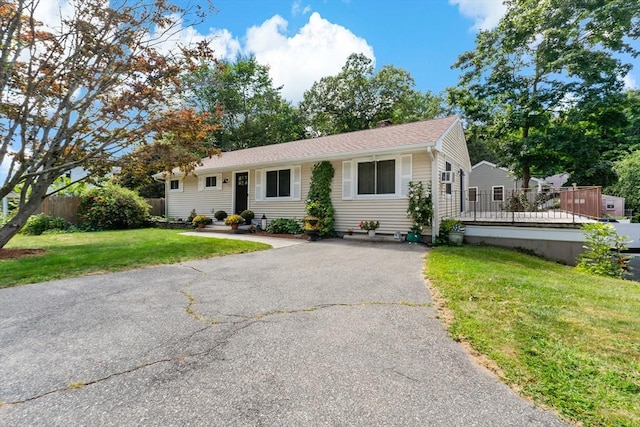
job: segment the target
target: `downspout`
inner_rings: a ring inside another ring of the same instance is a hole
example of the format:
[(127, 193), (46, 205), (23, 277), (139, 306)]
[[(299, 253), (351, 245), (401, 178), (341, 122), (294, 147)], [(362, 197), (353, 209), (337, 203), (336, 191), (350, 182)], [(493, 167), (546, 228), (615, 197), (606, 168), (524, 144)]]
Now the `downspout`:
[(438, 176), (437, 153), (432, 146), (427, 146), (427, 152), (431, 160), (431, 190), (433, 211), (432, 226), (432, 243), (436, 243), (436, 238), (439, 232), (439, 204), (439, 192), (437, 191), (438, 185)]

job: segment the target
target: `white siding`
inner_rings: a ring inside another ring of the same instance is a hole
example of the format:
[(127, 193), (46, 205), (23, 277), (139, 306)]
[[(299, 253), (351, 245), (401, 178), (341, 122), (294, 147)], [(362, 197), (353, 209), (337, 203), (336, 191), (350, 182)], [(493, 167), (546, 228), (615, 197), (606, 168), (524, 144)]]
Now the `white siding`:
[[(226, 184), (222, 183), (222, 190), (199, 191), (199, 179), (191, 175), (183, 179), (183, 191), (179, 192), (166, 191), (167, 215), (171, 218), (186, 220), (194, 208), (196, 213), (206, 215), (212, 218), (214, 211), (223, 210), (231, 214), (232, 208), (232, 173), (224, 173), (221, 175), (222, 179), (229, 179), (229, 183)], [(167, 180), (168, 187), (169, 180)]]
[[(376, 198), (343, 200), (343, 182), (342, 178), (343, 168), (343, 161), (337, 160), (332, 162), (335, 171), (331, 196), (335, 214), (335, 231), (344, 232), (349, 228), (359, 232), (358, 223), (362, 220), (380, 220), (380, 227), (377, 231), (383, 234), (392, 234), (398, 231), (406, 234), (412, 223), (406, 216), (407, 202), (406, 196), (396, 196), (388, 198)], [(183, 192), (167, 192), (168, 216), (176, 218), (186, 218), (193, 208), (197, 213), (212, 216), (214, 211), (221, 210), (232, 212), (233, 175), (230, 171), (222, 174), (222, 179), (229, 179), (228, 183), (222, 185), (222, 190), (212, 191), (198, 191), (198, 178), (188, 176), (184, 181)], [(256, 200), (255, 169), (250, 170), (249, 201), (249, 209), (253, 210), (257, 219), (261, 218), (264, 213), (268, 219), (284, 218), (301, 219), (305, 216), (305, 204), (308, 194), (313, 163), (301, 164), (301, 200)], [(431, 161), (426, 149), (411, 154), (410, 179), (414, 181), (421, 180), (428, 187), (431, 180)], [(404, 165), (404, 180), (407, 181), (409, 171), (406, 157), (397, 156)]]
[[(454, 175), (454, 181), (452, 185), (452, 195), (447, 195), (445, 189), (445, 184), (439, 181), (437, 187), (439, 197), (438, 204), (438, 218), (449, 217), (457, 215), (461, 211), (460, 194), (460, 185), (462, 180), (464, 193), (469, 187), (470, 163), (466, 143), (461, 125), (459, 123), (443, 136), (442, 143), (442, 151), (437, 154), (438, 173), (440, 177), (440, 172), (445, 171), (445, 163), (448, 162), (452, 164), (452, 171)], [(460, 170), (465, 173), (461, 178)]]
[[(305, 206), (306, 197), (308, 193), (312, 164), (305, 164), (301, 166), (300, 195), (300, 200), (270, 200), (266, 197), (261, 200), (256, 200), (256, 185), (250, 184), (249, 188), (249, 209), (255, 212), (255, 219), (260, 219), (264, 213), (269, 220), (279, 218), (301, 219), (306, 215)], [(295, 164), (292, 167), (292, 183), (297, 180), (295, 169)], [(297, 189), (294, 184), (293, 195), (297, 197)], [(251, 177), (255, 177), (255, 170), (250, 170)], [(253, 178), (249, 181), (253, 184)], [(260, 184), (264, 187), (264, 181)]]
[[(388, 199), (359, 199), (343, 200), (342, 193), (342, 176), (343, 170), (342, 161), (334, 161), (333, 165), (335, 170), (335, 175), (332, 188), (332, 201), (335, 213), (335, 231), (344, 232), (351, 227), (355, 232), (360, 231), (358, 225), (361, 220), (380, 220), (380, 227), (376, 232), (384, 234), (392, 234), (398, 231), (407, 233), (413, 222), (405, 216), (408, 202), (405, 196), (401, 196)], [(431, 172), (430, 162), (427, 152), (423, 150), (412, 154), (412, 181), (422, 180), (426, 186), (430, 182)]]

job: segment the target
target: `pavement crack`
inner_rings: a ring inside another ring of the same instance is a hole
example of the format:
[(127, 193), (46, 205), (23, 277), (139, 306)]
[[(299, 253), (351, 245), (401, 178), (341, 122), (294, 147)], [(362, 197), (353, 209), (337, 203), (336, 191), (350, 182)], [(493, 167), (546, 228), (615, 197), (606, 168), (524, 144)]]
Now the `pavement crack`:
[[(28, 398), (7, 402), (0, 401), (0, 407), (24, 404), (30, 402), (52, 395), (62, 392), (82, 389), (87, 386), (98, 384), (112, 379), (121, 376), (127, 375), (135, 372), (141, 370), (162, 364), (176, 362), (182, 362), (188, 359), (210, 356), (212, 353), (225, 346), (234, 335), (251, 326), (256, 321), (247, 321), (226, 333), (212, 346), (201, 351), (156, 360), (146, 363), (121, 371), (112, 373), (103, 377), (88, 381), (81, 380), (72, 382), (65, 386), (36, 395)], [(193, 335), (198, 332), (197, 330)]]
[(212, 325), (217, 324), (218, 320), (212, 318), (208, 318), (198, 313), (193, 306), (197, 302), (194, 296), (185, 290), (181, 290), (181, 292), (187, 299), (187, 305), (185, 308), (186, 313), (197, 321), (199, 322), (206, 323)]
[(410, 380), (414, 382), (420, 382), (421, 380), (414, 378), (403, 373), (399, 371), (394, 368), (395, 369), (391, 369), (391, 372), (405, 378)]
[(255, 315), (253, 318), (258, 320), (277, 315), (289, 314), (306, 313), (312, 312), (328, 308), (341, 307), (351, 307), (374, 306), (400, 306), (418, 308), (430, 307), (433, 305), (429, 303), (417, 303), (404, 301), (400, 302), (366, 301), (368, 302), (352, 303), (333, 303), (321, 304), (301, 309), (285, 310), (275, 310)]

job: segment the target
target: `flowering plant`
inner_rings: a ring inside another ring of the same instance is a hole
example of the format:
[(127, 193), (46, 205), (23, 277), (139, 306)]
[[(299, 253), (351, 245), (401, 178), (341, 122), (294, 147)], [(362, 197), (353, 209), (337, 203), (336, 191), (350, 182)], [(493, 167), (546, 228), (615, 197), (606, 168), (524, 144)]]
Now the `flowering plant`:
[(197, 215), (192, 219), (192, 223), (195, 225), (200, 224), (207, 224), (211, 221), (210, 218), (204, 215)]
[(425, 226), (431, 226), (433, 214), (433, 208), (430, 188), (427, 188), (426, 195), (421, 181), (414, 182), (410, 181), (407, 195), (408, 199), (407, 217), (413, 220), (414, 225)]
[(423, 227), (424, 226), (415, 224), (413, 225), (412, 225), (409, 231), (411, 234), (420, 235), (422, 234)]
[(226, 217), (224, 221), (226, 225), (241, 224), (245, 223), (245, 218), (237, 214), (233, 214)]
[(372, 230), (376, 230), (380, 225), (379, 221), (370, 220), (366, 220), (364, 221), (360, 221), (359, 226), (362, 230), (368, 231)]

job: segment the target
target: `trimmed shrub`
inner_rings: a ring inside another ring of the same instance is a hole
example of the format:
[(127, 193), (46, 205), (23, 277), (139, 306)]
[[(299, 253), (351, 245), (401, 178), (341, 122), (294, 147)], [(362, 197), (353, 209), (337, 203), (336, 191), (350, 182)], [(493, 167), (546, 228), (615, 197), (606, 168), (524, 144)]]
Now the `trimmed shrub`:
[(150, 205), (141, 197), (131, 190), (114, 185), (107, 185), (103, 187), (96, 187), (88, 190), (81, 195), (81, 199), (79, 207), (79, 215), (85, 228), (97, 230), (113, 230), (120, 229), (139, 228), (143, 225), (145, 220), (149, 215)]
[(214, 218), (215, 216), (216, 220), (221, 221), (225, 219), (228, 215), (226, 211), (223, 210), (219, 210), (214, 213)]
[(21, 233), (29, 235), (40, 235), (49, 231), (68, 231), (73, 229), (73, 225), (64, 219), (58, 217), (54, 217), (44, 214), (40, 214), (36, 215), (32, 215), (27, 221), (24, 227), (22, 228)]
[(266, 232), (273, 234), (301, 234), (303, 230), (301, 225), (299, 221), (292, 219), (279, 218), (271, 221), (268, 226)]
[(255, 215), (253, 211), (251, 210), (245, 210), (240, 213), (240, 216), (244, 218), (246, 223), (247, 224), (251, 224), (251, 221), (254, 219)]

